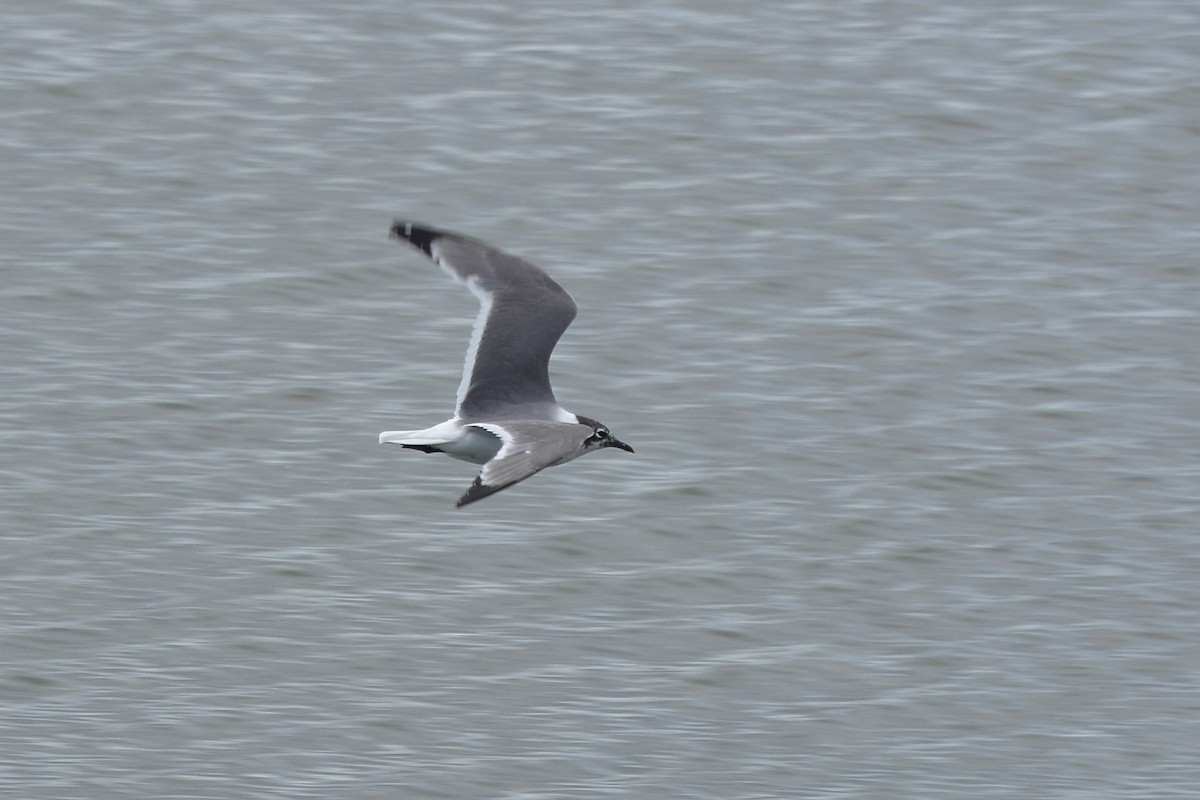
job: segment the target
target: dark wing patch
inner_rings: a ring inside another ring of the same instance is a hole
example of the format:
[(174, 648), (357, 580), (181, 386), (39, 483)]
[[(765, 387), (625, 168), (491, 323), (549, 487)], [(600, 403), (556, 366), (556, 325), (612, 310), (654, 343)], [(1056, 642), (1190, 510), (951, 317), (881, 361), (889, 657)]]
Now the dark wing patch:
[(460, 508), (468, 504), (487, 497), (508, 487), (514, 485), (517, 481), (511, 483), (500, 485), (487, 485), (482, 483), (481, 477), (477, 476), (471, 487), (462, 496), (456, 503), (456, 508)]
[(432, 244), (434, 240), (444, 235), (444, 232), (418, 223), (406, 222), (396, 220), (391, 228), (390, 233), (393, 237), (403, 239), (420, 249), (427, 255), (432, 257)]

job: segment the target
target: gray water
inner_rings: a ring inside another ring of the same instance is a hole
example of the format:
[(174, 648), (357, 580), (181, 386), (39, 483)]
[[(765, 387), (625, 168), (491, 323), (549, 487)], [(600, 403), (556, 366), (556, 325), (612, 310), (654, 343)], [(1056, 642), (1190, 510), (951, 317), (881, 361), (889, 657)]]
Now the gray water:
[[(1200, 325), (1200, 12), (1194, 2), (711, 3), (254, 2), (6, 0), (0, 30), (0, 270), (0, 795), (16, 798), (1153, 798), (1200, 796)], [(582, 309), (552, 362), (559, 400), (606, 423), (638, 452), (592, 455), (456, 512), (471, 465), (376, 445), (378, 431), (432, 425), (450, 413), (475, 301), (429, 262), (386, 237), (397, 214), (464, 231), (541, 263), (571, 291)]]

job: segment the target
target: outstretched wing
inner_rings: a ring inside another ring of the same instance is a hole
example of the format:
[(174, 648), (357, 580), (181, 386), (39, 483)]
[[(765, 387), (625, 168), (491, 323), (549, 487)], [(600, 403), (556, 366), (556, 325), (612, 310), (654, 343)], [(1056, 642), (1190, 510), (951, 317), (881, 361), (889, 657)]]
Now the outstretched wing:
[(456, 414), (463, 419), (477, 419), (500, 413), (513, 405), (556, 404), (549, 378), (548, 363), (555, 345), (576, 315), (576, 305), (568, 293), (539, 267), (468, 237), (411, 222), (395, 221), (391, 233), (423, 251), (478, 298), (481, 307), (472, 332), (456, 403)]
[(579, 453), (584, 441), (594, 432), (588, 425), (543, 421), (506, 421), (502, 423), (477, 423), (472, 426), (489, 432), (501, 438), (502, 446), (495, 456), (485, 464), (472, 485), (457, 503), (459, 507), (491, 495), (530, 477), (545, 468), (567, 460)]

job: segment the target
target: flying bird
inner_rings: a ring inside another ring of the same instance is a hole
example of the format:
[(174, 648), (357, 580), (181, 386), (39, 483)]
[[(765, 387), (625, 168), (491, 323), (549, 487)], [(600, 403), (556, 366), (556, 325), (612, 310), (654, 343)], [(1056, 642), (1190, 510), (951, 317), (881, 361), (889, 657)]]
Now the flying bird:
[(439, 453), (484, 466), (470, 487), (457, 502), (459, 508), (525, 480), (545, 468), (563, 464), (589, 452), (611, 447), (634, 453), (632, 447), (614, 437), (608, 427), (591, 418), (569, 412), (557, 403), (551, 387), (547, 365), (554, 347), (577, 313), (573, 298), (540, 267), (469, 237), (407, 221), (394, 221), (390, 234), (421, 250), (477, 298), (481, 306), (470, 338), (453, 418), (423, 430), (382, 432), (378, 441), (426, 453)]

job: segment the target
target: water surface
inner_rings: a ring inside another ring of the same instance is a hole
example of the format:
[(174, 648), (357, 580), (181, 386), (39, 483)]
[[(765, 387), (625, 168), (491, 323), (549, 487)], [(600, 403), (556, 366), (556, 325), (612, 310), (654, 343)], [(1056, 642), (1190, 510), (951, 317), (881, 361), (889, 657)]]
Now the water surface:
[[(735, 798), (1188, 797), (1200, 792), (1197, 503), (1200, 135), (1196, 9), (1189, 3), (767, 4), (744, 8), (666, 0), (608, 10), (582, 3), (507, 8), (478, 3), (205, 3), (9, 2), (0, 41), (0, 147), (5, 157), (0, 298), (0, 786), (19, 797)], [(433, 424), (449, 413), (475, 302), (429, 263), (386, 237), (396, 214), (465, 231), (545, 265), (582, 307), (552, 363), (559, 400), (606, 423), (639, 452), (592, 455), (459, 512), (452, 505), (474, 476), (467, 464), (377, 446), (377, 431)]]

